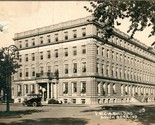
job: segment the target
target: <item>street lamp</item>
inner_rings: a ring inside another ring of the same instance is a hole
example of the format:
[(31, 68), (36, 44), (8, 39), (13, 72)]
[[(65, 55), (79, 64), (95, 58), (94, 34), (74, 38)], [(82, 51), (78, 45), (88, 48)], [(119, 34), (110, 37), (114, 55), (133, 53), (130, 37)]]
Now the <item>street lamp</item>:
[(10, 107), (9, 103), (11, 98), (11, 75), (16, 72), (15, 71), (16, 68), (19, 68), (20, 65), (18, 65), (17, 61), (19, 57), (19, 53), (18, 49), (15, 45), (11, 45), (8, 47), (2, 48), (0, 51), (0, 58), (2, 63), (3, 61), (3, 67), (2, 67), (0, 72), (5, 78), (5, 82), (6, 98), (6, 111), (8, 112), (10, 111)]

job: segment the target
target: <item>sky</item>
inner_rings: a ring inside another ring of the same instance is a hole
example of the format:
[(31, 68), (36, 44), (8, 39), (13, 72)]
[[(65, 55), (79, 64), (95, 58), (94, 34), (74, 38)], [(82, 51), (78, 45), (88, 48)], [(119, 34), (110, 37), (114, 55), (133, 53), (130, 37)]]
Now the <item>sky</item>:
[[(2, 47), (6, 47), (10, 45), (14, 44), (14, 42), (12, 38), (14, 38), (14, 34), (17, 33), (38, 28), (63, 22), (80, 18), (85, 17), (90, 15), (90, 13), (85, 10), (83, 6), (90, 6), (89, 1), (0, 1), (0, 24), (4, 25), (4, 32), (0, 32), (0, 48)], [(149, 38), (148, 37), (150, 31), (151, 30), (147, 29), (143, 32), (137, 33), (135, 35), (136, 39), (137, 39), (149, 46), (155, 41), (155, 37)], [(127, 29), (128, 29), (129, 23), (128, 21), (123, 21), (121, 26), (117, 28), (126, 33)]]

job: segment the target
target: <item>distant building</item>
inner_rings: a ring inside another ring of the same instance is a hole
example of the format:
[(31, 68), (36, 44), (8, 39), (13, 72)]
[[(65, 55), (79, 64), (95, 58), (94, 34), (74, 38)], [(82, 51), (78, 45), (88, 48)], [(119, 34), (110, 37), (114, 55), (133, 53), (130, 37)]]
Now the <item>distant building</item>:
[(151, 49), (148, 49), (149, 47), (135, 39), (129, 40), (127, 35), (115, 29), (114, 35), (105, 43), (100, 32), (103, 30), (102, 24), (90, 21), (92, 17), (88, 17), (44, 27), (15, 34), (14, 40), (17, 47), (19, 48), (20, 56), (19, 63), (23, 65), (14, 76), (14, 80), (12, 90), (12, 95), (15, 101), (16, 102), (21, 101), (21, 97), (28, 93), (43, 93), (43, 102), (53, 98), (60, 100), (64, 103), (87, 104), (122, 103), (148, 101), (155, 101), (155, 50)]

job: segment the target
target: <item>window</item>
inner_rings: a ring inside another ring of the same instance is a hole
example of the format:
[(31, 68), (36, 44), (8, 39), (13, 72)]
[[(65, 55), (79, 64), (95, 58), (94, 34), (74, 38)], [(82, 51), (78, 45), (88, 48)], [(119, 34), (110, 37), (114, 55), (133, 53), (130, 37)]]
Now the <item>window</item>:
[(125, 55), (124, 57), (124, 61), (126, 64), (127, 60), (127, 57)]
[(68, 83), (63, 83), (63, 94), (68, 94)]
[(17, 86), (17, 96), (21, 96), (22, 92), (22, 87), (19, 83)]
[(64, 68), (65, 66), (65, 74), (68, 74), (68, 64), (65, 64)]
[(51, 70), (51, 66), (48, 66), (47, 69), (47, 70), (50, 74)]
[(43, 75), (44, 73), (43, 67), (40, 67), (40, 75)]
[(22, 41), (19, 41), (19, 48), (22, 48)]
[(114, 82), (113, 84), (113, 88), (112, 86), (113, 90), (113, 94), (116, 94), (116, 86)]
[(43, 37), (40, 37), (40, 44), (43, 44)]
[(112, 51), (112, 58), (113, 60), (115, 56), (114, 55), (114, 51)]
[(43, 52), (40, 52), (40, 60), (43, 60)]
[(28, 77), (29, 76), (28, 72), (28, 68), (26, 68), (25, 71), (25, 76)]
[(99, 81), (97, 84), (97, 93), (100, 94), (101, 92), (101, 85)]
[(25, 54), (25, 61), (28, 62), (28, 54)]
[(33, 66), (32, 71), (32, 76), (35, 76), (35, 68)]
[[(114, 66), (112, 66), (112, 73), (111, 74), (113, 78), (114, 76)], [(114, 65), (114, 64), (113, 63), (113, 65)]]
[(32, 53), (32, 61), (36, 60), (35, 59), (35, 53)]
[(96, 73), (99, 73), (99, 63), (97, 63), (96, 68)]
[(19, 55), (19, 62), (22, 62), (22, 57), (23, 56)]
[(73, 47), (73, 55), (76, 56), (77, 54), (77, 47)]
[(86, 93), (86, 82), (81, 82), (81, 93)]
[(116, 60), (118, 60), (118, 53), (116, 53)]
[(31, 93), (34, 93), (35, 91), (35, 85), (33, 83), (31, 86)]
[(28, 47), (28, 40), (25, 40), (25, 47)]
[(55, 41), (58, 41), (58, 34), (55, 34)]
[(77, 38), (77, 30), (73, 30), (73, 38)]
[(55, 72), (56, 74), (59, 73), (58, 69), (58, 65), (55, 65)]
[(120, 61), (122, 62), (123, 61), (123, 57), (121, 53), (120, 55)]
[(119, 71), (117, 66), (116, 68), (116, 77), (117, 79), (119, 75)]
[(47, 35), (47, 42), (50, 43), (51, 41), (50, 35)]
[(77, 91), (77, 82), (73, 82), (72, 85), (72, 93), (76, 93)]
[(67, 104), (67, 99), (64, 99), (64, 104)]
[(51, 58), (51, 54), (50, 51), (47, 51), (47, 57), (48, 59)]
[(106, 70), (106, 74), (108, 77), (109, 73), (109, 65), (107, 65)]
[(122, 78), (122, 68), (120, 68), (120, 78)]
[(102, 56), (104, 56), (104, 48), (102, 48)]
[(72, 103), (75, 104), (76, 104), (76, 99), (72, 99)]
[(109, 59), (109, 49), (107, 49), (107, 56)]
[(104, 74), (104, 64), (102, 64), (101, 73)]
[(65, 48), (64, 50), (64, 54), (67, 58), (68, 54), (68, 48)]
[(73, 63), (73, 73), (77, 73), (77, 63)]
[(85, 37), (86, 35), (86, 28), (82, 28), (82, 36)]
[(28, 85), (26, 83), (25, 88), (25, 92), (28, 93)]
[(99, 54), (99, 46), (95, 46), (97, 47), (96, 53)]
[(33, 37), (32, 42), (32, 46), (35, 46), (35, 39)]
[(86, 72), (86, 62), (82, 62), (82, 71), (83, 73)]
[(85, 99), (81, 99), (81, 103), (84, 104), (85, 104)]
[(82, 45), (82, 54), (86, 54), (86, 45)]
[(22, 77), (22, 69), (20, 69), (19, 72), (19, 77)]
[(68, 40), (68, 32), (64, 32), (64, 39), (67, 40)]
[(55, 52), (55, 56), (57, 59), (58, 55), (58, 49), (56, 49)]

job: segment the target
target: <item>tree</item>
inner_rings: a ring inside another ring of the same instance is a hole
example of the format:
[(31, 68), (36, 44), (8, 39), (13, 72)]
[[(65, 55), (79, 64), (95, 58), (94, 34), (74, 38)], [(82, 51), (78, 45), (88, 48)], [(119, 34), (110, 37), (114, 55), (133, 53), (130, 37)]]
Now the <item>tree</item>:
[(131, 24), (127, 32), (130, 33), (131, 33), (131, 37), (132, 39), (136, 31), (142, 31), (147, 27), (151, 27), (152, 29), (148, 37), (154, 36), (155, 34), (155, 1), (143, 0), (144, 1), (136, 0), (124, 0), (126, 1), (120, 0), (101, 0), (103, 1), (98, 1), (90, 2), (91, 8), (84, 6), (85, 9), (90, 12), (95, 16), (95, 19), (92, 21), (98, 21), (103, 23), (105, 28), (105, 36), (107, 39), (112, 35), (113, 29), (117, 25), (121, 25), (121, 23), (119, 23), (118, 19), (124, 19), (128, 18), (130, 20)]
[(0, 88), (3, 89), (3, 90), (7, 96), (6, 111), (9, 111), (9, 104), (11, 97), (11, 75), (15, 73), (17, 68), (21, 67), (20, 66), (18, 63), (18, 60), (17, 62), (19, 55), (18, 48), (16, 46), (12, 45), (11, 45), (8, 47), (2, 48), (0, 51)]

